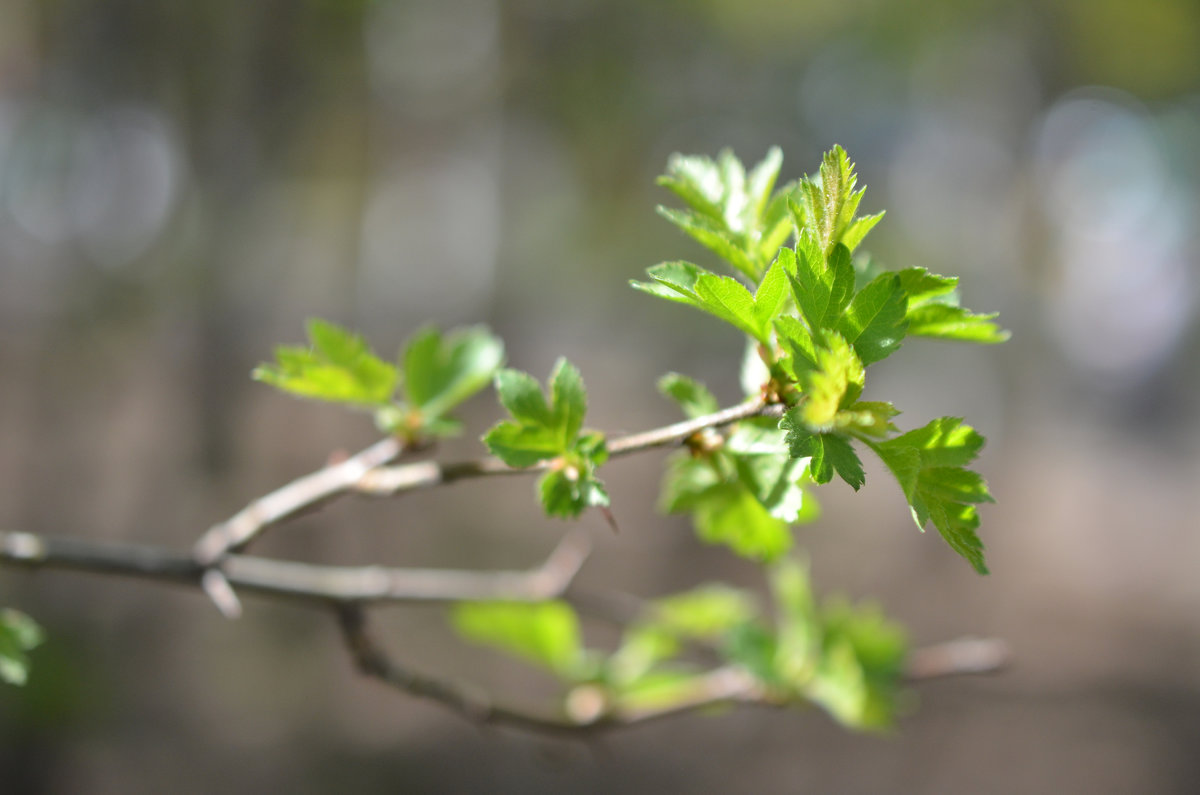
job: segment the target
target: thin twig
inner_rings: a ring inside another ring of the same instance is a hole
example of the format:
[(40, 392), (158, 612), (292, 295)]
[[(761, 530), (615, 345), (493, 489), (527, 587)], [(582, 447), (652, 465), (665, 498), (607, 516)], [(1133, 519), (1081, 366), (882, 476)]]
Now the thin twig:
[[(374, 496), (391, 496), (414, 489), (445, 485), (462, 480), (499, 475), (510, 475), (542, 471), (550, 466), (549, 461), (523, 469), (512, 468), (499, 459), (491, 456), (455, 462), (441, 463), (433, 461), (424, 461), (395, 466), (380, 466), (365, 474), (354, 486), (354, 491)], [(779, 413), (782, 407), (767, 404), (759, 397), (708, 415), (643, 432), (615, 438), (606, 443), (610, 457), (619, 457), (679, 442), (704, 429), (723, 426), (752, 417)]]
[(962, 638), (914, 650), (910, 655), (905, 678), (911, 682), (965, 675), (989, 674), (1001, 671), (1011, 663), (1011, 652), (1007, 644), (998, 639), (976, 638)]
[[(374, 496), (389, 496), (413, 489), (447, 484), (460, 480), (487, 476), (528, 473), (544, 470), (548, 463), (524, 469), (513, 469), (494, 456), (442, 464), (426, 461), (400, 466), (385, 466), (403, 452), (403, 444), (396, 438), (386, 438), (353, 456), (304, 476), (252, 502), (232, 517), (210, 528), (195, 545), (193, 555), (198, 564), (207, 568), (201, 579), (201, 586), (222, 613), (231, 619), (241, 614), (241, 605), (229, 579), (216, 564), (230, 554), (244, 549), (268, 528), (331, 499), (352, 492)], [(770, 409), (760, 397), (706, 416), (613, 440), (609, 445), (610, 456), (625, 455), (682, 440), (700, 430), (724, 425), (761, 414)]]
[(359, 671), (405, 693), (441, 704), (476, 724), (504, 726), (545, 734), (584, 736), (652, 721), (722, 704), (765, 702), (761, 685), (744, 670), (732, 667), (720, 668), (695, 678), (693, 692), (668, 706), (659, 709), (599, 711), (573, 719), (569, 714), (547, 714), (494, 703), (482, 692), (459, 684), (417, 673), (399, 664), (383, 650), (368, 630), (365, 611), (360, 605), (350, 603), (337, 606), (337, 614), (344, 641)]
[(358, 567), (309, 564), (233, 554), (227, 556), (215, 569), (202, 566), (189, 554), (155, 547), (37, 535), (23, 532), (0, 532), (0, 562), (34, 568), (69, 569), (188, 585), (198, 585), (206, 574), (219, 570), (228, 583), (249, 592), (307, 602), (423, 602), (476, 600), (541, 601), (562, 595), (590, 553), (590, 541), (582, 528), (567, 532), (543, 564), (529, 571), (477, 571), (366, 566)]
[(265, 529), (321, 502), (348, 491), (370, 471), (393, 460), (401, 454), (403, 446), (398, 438), (388, 437), (374, 444), (355, 455), (299, 478), (276, 490), (255, 500), (229, 519), (210, 528), (195, 545), (194, 555), (198, 563), (205, 566), (211, 565), (227, 554), (243, 549)]
[(192, 552), (197, 563), (206, 568), (201, 579), (201, 587), (223, 614), (230, 619), (241, 615), (241, 604), (227, 576), (215, 564), (231, 553), (244, 549), (267, 528), (347, 492), (372, 469), (390, 462), (400, 455), (404, 449), (401, 440), (389, 436), (355, 455), (299, 478), (280, 488), (255, 500), (229, 519), (210, 528), (198, 541)]

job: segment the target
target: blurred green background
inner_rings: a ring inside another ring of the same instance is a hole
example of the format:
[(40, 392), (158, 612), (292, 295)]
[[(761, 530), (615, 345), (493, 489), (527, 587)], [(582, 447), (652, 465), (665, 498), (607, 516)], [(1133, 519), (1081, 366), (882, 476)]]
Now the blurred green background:
[[(705, 379), (725, 402), (735, 400), (741, 341), (720, 324), (630, 291), (625, 283), (661, 259), (712, 260), (652, 212), (668, 196), (652, 184), (672, 151), (714, 154), (727, 145), (749, 162), (782, 145), (785, 179), (813, 170), (832, 143), (845, 145), (869, 188), (862, 209), (889, 213), (865, 245), (884, 263), (962, 275), (967, 306), (998, 311), (1015, 338), (1002, 348), (970, 349), (915, 341), (875, 370), (871, 390), (905, 408), (904, 428), (940, 415), (966, 415), (991, 441), (979, 463), (1000, 503), (982, 510), (992, 576), (980, 579), (938, 539), (915, 533), (900, 494), (876, 466), (859, 496), (836, 484), (821, 490), (824, 518), (797, 531), (822, 589), (876, 598), (924, 644), (968, 633), (1007, 638), (1019, 662), (1003, 676), (923, 685), (918, 710), (889, 738), (849, 736), (823, 715), (745, 711), (659, 723), (584, 746), (479, 730), (436, 708), (383, 690), (353, 673), (328, 616), (255, 600), (242, 621), (226, 622), (198, 593), (74, 574), (0, 571), (0, 602), (29, 611), (49, 629), (26, 689), (0, 689), (0, 789), (12, 793), (307, 792), (1194, 792), (1200, 777), (1200, 488), (1197, 309), (1200, 250), (1200, 4), (1187, 0), (1001, 2), (828, 0), (209, 2), (0, 0), (0, 526), (186, 548), (202, 530), (265, 491), (373, 438), (369, 420), (277, 395), (247, 377), (276, 343), (297, 342), (310, 315), (354, 325), (387, 352), (423, 323), (487, 322), (507, 340), (510, 363), (544, 377), (558, 354), (578, 363), (590, 388), (590, 425), (617, 433), (675, 420), (652, 383), (667, 368)], [(538, 514), (528, 486), (504, 479), (381, 502), (348, 501), (275, 531), (260, 552), (328, 562), (487, 567), (532, 565), (563, 530)], [(695, 542), (684, 520), (654, 512), (658, 452), (606, 467), (621, 534), (592, 517), (598, 548), (583, 581), (653, 596), (720, 576), (757, 588), (755, 568)], [(414, 666), (471, 679), (520, 699), (545, 694), (518, 666), (456, 642), (438, 610), (395, 609), (386, 615), (386, 637)], [(481, 399), (466, 414), (481, 431), (500, 411)], [(479, 451), (471, 434), (442, 451), (447, 458)]]

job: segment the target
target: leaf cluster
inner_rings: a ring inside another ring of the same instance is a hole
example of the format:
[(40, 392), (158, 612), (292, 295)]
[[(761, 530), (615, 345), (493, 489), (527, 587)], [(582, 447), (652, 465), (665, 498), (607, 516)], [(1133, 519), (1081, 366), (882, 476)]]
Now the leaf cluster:
[(573, 693), (584, 689), (599, 696), (604, 709), (588, 719), (662, 709), (702, 694), (703, 676), (716, 668), (731, 666), (751, 675), (772, 703), (796, 707), (817, 704), (846, 726), (863, 729), (884, 729), (892, 724), (901, 700), (900, 680), (907, 651), (905, 634), (870, 605), (854, 606), (837, 598), (819, 604), (812, 592), (805, 567), (785, 561), (770, 569), (771, 611), (765, 612), (750, 592), (721, 584), (711, 584), (655, 600), (628, 626), (616, 648), (607, 651), (585, 648), (579, 617), (567, 603), (559, 601), (540, 604), (506, 603), (462, 603), (453, 612), (454, 627), (468, 640), (495, 648), (540, 666), (559, 678)]
[[(724, 543), (742, 555), (769, 560), (786, 550), (791, 540), (776, 522), (796, 523), (789, 499), (800, 505), (802, 470), (816, 484), (828, 483), (835, 474), (857, 491), (866, 479), (856, 443), (875, 451), (896, 477), (920, 528), (931, 522), (948, 542), (980, 572), (985, 572), (975, 504), (991, 500), (982, 478), (968, 468), (984, 439), (959, 420), (942, 419), (903, 435), (891, 421), (900, 413), (891, 402), (862, 399), (869, 367), (896, 352), (909, 335), (979, 343), (1003, 342), (1009, 335), (994, 323), (995, 315), (974, 313), (960, 306), (956, 279), (933, 274), (920, 267), (891, 272), (853, 253), (883, 214), (857, 216), (864, 191), (843, 148), (835, 147), (825, 155), (817, 173), (771, 192), (782, 161), (775, 149), (745, 177), (745, 170), (728, 151), (714, 161), (696, 157), (674, 157), (661, 181), (687, 203), (689, 209), (659, 211), (726, 261), (736, 274), (721, 275), (689, 262), (666, 262), (648, 269), (649, 281), (631, 283), (637, 290), (711, 314), (748, 336), (761, 363), (762, 379), (749, 387), (786, 408), (775, 450), (765, 443), (771, 429), (749, 422), (765, 445), (753, 457), (737, 446), (741, 427), (722, 439), (692, 446), (693, 458), (674, 460), (664, 483), (664, 508), (691, 513), (701, 539)], [(972, 443), (959, 445), (956, 457), (944, 454), (942, 430), (952, 424)], [(787, 207), (788, 234), (778, 234), (779, 208)], [(781, 246), (768, 255), (764, 243)], [(778, 511), (780, 496), (790, 510)], [(782, 246), (790, 234), (793, 246)]]
[(489, 450), (511, 467), (522, 468), (543, 464), (547, 470), (537, 483), (538, 494), (547, 516), (576, 517), (588, 506), (605, 507), (609, 506), (609, 497), (602, 483), (595, 475), (596, 469), (608, 459), (603, 434), (582, 431), (587, 405), (586, 390), (579, 371), (565, 359), (558, 359), (549, 378), (549, 402), (535, 378), (518, 370), (504, 369), (496, 377), (496, 391), (502, 404), (513, 418), (496, 424), (483, 438)]
[(251, 377), (296, 396), (343, 405), (372, 412), (381, 431), (414, 441), (451, 436), (461, 432), (461, 424), (449, 414), (452, 410), (489, 384), (504, 359), (503, 343), (482, 326), (461, 329), (444, 335), (432, 326), (421, 330), (406, 344), (396, 362), (386, 361), (374, 352), (362, 336), (325, 320), (313, 319), (307, 323), (309, 346), (278, 346), (274, 362), (258, 365)]

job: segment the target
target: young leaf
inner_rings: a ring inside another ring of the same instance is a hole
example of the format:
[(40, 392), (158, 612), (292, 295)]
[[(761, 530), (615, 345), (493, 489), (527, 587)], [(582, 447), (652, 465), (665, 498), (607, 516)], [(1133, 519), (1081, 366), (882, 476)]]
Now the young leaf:
[(500, 402), (518, 422), (549, 427), (553, 425), (553, 415), (547, 404), (540, 385), (537, 380), (527, 373), (513, 369), (503, 369), (496, 374), (495, 381), (496, 390)]
[(816, 247), (810, 238), (804, 237), (796, 246), (796, 273), (788, 274), (797, 307), (812, 332), (835, 328), (838, 319), (849, 302), (853, 293), (855, 275), (848, 249), (839, 245), (827, 256)]
[(771, 515), (752, 493), (739, 483), (722, 483), (707, 491), (694, 508), (697, 535), (705, 542), (724, 544), (741, 556), (765, 562), (777, 559), (791, 548), (792, 539), (787, 524)]
[(405, 393), (409, 403), (420, 411), (424, 418), (441, 417), (490, 383), (503, 360), (503, 344), (483, 326), (454, 331), (444, 337), (434, 328), (423, 329), (410, 341), (403, 356)]
[[(806, 179), (802, 185), (802, 201), (805, 220), (813, 231), (823, 251), (827, 253), (842, 241), (843, 235), (850, 226), (864, 191), (855, 191), (857, 179), (853, 166), (842, 147), (836, 146), (824, 155), (818, 176), (814, 179)], [(866, 231), (862, 231), (858, 236), (859, 241)]]
[(546, 668), (565, 679), (575, 678), (585, 659), (577, 615), (569, 605), (559, 600), (536, 603), (482, 602), (460, 603), (453, 608), (452, 619), (455, 629), (468, 640), (500, 649)]
[(924, 268), (914, 267), (896, 272), (902, 288), (908, 297), (907, 308), (911, 311), (932, 302), (957, 304), (956, 288), (958, 277), (946, 277), (931, 273)]
[(676, 402), (688, 418), (695, 418), (716, 412), (719, 408), (719, 403), (709, 390), (702, 384), (692, 379), (677, 373), (672, 372), (665, 375), (658, 382), (659, 391)]
[(798, 459), (809, 459), (809, 469), (814, 482), (824, 484), (829, 482), (835, 472), (856, 491), (865, 483), (865, 475), (861, 463), (848, 440), (835, 433), (815, 433), (808, 428), (801, 417), (801, 409), (795, 408), (786, 413), (780, 422), (780, 427), (787, 431), (787, 440), (791, 456)]
[(736, 460), (739, 478), (771, 516), (789, 524), (796, 524), (807, 518), (809, 513), (806, 509), (807, 496), (801, 486), (806, 467), (804, 461), (791, 458), (780, 444), (774, 454), (741, 456)]
[(631, 285), (636, 289), (674, 301), (688, 304), (721, 319), (766, 344), (770, 337), (770, 321), (763, 322), (760, 318), (770, 318), (780, 309), (784, 296), (776, 289), (779, 276), (773, 274), (764, 293), (760, 289), (761, 305), (742, 283), (730, 277), (717, 275), (689, 263), (674, 262), (657, 265), (646, 271), (654, 281), (650, 283), (632, 281)]
[(783, 187), (771, 198), (762, 215), (760, 226), (761, 230), (757, 248), (757, 259), (761, 262), (769, 262), (786, 242), (794, 230), (794, 224), (789, 205), (799, 199), (798, 183), (790, 183)]
[(723, 216), (721, 206), (724, 193), (724, 187), (720, 172), (715, 162), (705, 156), (687, 156), (675, 153), (668, 160), (667, 173), (657, 179), (657, 184), (673, 191), (686, 203), (699, 213), (715, 220), (722, 220)]
[(398, 368), (376, 357), (362, 337), (336, 325), (319, 319), (309, 320), (307, 329), (311, 348), (282, 346), (276, 349), (276, 363), (263, 363), (252, 372), (253, 378), (298, 396), (365, 407), (386, 406), (392, 399), (399, 380)]
[(839, 411), (853, 404), (862, 392), (865, 375), (863, 365), (854, 351), (842, 336), (834, 331), (825, 335), (825, 345), (816, 349), (816, 367), (796, 375), (804, 393), (804, 398), (798, 407), (798, 416), (810, 430), (818, 433), (833, 430)]
[(874, 215), (859, 217), (848, 226), (841, 236), (840, 242), (853, 252), (865, 237), (883, 217), (886, 214), (882, 211)]
[(646, 270), (653, 281), (649, 282), (630, 281), (630, 286), (638, 290), (672, 301), (695, 305), (700, 301), (695, 292), (695, 285), (700, 276), (710, 272), (691, 263), (682, 261), (660, 263)]
[(757, 278), (758, 268), (756, 264), (745, 252), (746, 243), (744, 237), (735, 233), (719, 222), (694, 212), (677, 210), (661, 206), (657, 208), (659, 214), (678, 227), (702, 245), (726, 261), (736, 269), (752, 279)]
[[(836, 664), (824, 666), (818, 672), (812, 693), (839, 721), (851, 727), (865, 729), (885, 729), (893, 724), (898, 710), (901, 683), (908, 644), (904, 630), (897, 624), (890, 621), (874, 606), (854, 606), (844, 601), (834, 600), (822, 606), (826, 649), (846, 649), (834, 655), (826, 654)], [(851, 657), (854, 663), (846, 664)]]
[(609, 507), (610, 498), (602, 482), (595, 478), (590, 471), (582, 472), (577, 469), (564, 468), (551, 470), (539, 479), (538, 486), (540, 500), (547, 515), (563, 518), (572, 518), (578, 516), (586, 507)]
[(780, 250), (777, 258), (764, 274), (755, 293), (753, 301), (753, 314), (758, 332), (755, 336), (761, 339), (769, 335), (772, 322), (782, 309), (788, 295), (788, 274), (795, 271), (795, 255), (793, 250), (785, 248)]
[(951, 547), (970, 562), (979, 573), (987, 574), (982, 543), (975, 532), (980, 524), (975, 504), (993, 501), (984, 481), (977, 473), (964, 468), (976, 457), (984, 442), (984, 438), (957, 418), (939, 418), (922, 427), (884, 442), (869, 443), (896, 477), (910, 505), (916, 525), (922, 529), (931, 521)]
[(490, 452), (512, 467), (521, 468), (533, 466), (545, 460), (552, 459), (564, 453), (560, 435), (555, 428), (544, 425), (521, 424), (512, 422), (501, 422), (492, 428), (484, 437), (484, 441)]
[(908, 324), (905, 318), (906, 310), (906, 295), (896, 274), (885, 273), (874, 279), (855, 295), (839, 321), (837, 328), (855, 350), (864, 365), (868, 365), (885, 358), (900, 347)]
[(989, 344), (1001, 343), (1010, 338), (1011, 334), (992, 321), (997, 317), (997, 313), (977, 314), (958, 306), (932, 303), (912, 310), (908, 315), (908, 333), (917, 336)]
[(891, 418), (901, 413), (890, 403), (875, 401), (860, 401), (839, 412), (835, 418), (835, 425), (837, 429), (848, 433), (882, 438), (897, 429), (891, 422)]
[(501, 402), (513, 417), (513, 421), (504, 421), (495, 426), (483, 438), (491, 452), (513, 467), (526, 467), (567, 453), (576, 442), (586, 410), (586, 393), (578, 370), (564, 359), (558, 359), (550, 378), (551, 402), (549, 406), (537, 381), (526, 373), (509, 369), (501, 370), (496, 377), (496, 388)]
[(559, 358), (549, 379), (553, 406), (553, 422), (558, 429), (563, 450), (574, 443), (581, 429), (587, 406), (586, 392), (580, 372), (564, 358)]
[(790, 316), (782, 316), (775, 321), (776, 336), (787, 357), (784, 366), (790, 370), (794, 378), (798, 379), (801, 374), (817, 367), (817, 356), (814, 341), (810, 332), (797, 318)]
[(958, 279), (932, 274), (922, 268), (909, 268), (898, 273), (902, 288), (908, 296), (906, 317), (909, 335), (990, 344), (1000, 343), (1007, 340), (1011, 335), (993, 322), (997, 314), (977, 314), (960, 307), (956, 286)]
[(743, 284), (730, 277), (709, 274), (700, 276), (696, 284), (696, 292), (700, 299), (699, 308), (733, 325), (748, 334), (762, 340), (764, 332), (757, 319), (754, 298)]

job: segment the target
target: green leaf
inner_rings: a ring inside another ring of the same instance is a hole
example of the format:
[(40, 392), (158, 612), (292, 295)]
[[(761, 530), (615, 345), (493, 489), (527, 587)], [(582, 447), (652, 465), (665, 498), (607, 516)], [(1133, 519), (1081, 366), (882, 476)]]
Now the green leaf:
[(610, 498), (601, 481), (595, 478), (591, 472), (568, 466), (549, 471), (538, 482), (540, 500), (547, 515), (563, 518), (572, 518), (577, 516), (588, 507), (606, 507), (610, 505)]
[(537, 380), (527, 373), (512, 369), (503, 369), (496, 375), (495, 384), (498, 397), (501, 403), (518, 422), (549, 427), (553, 427), (554, 423), (553, 415), (547, 404), (541, 387)]
[(698, 538), (706, 542), (725, 545), (741, 556), (765, 562), (777, 559), (791, 547), (792, 539), (787, 523), (773, 517), (768, 511), (746, 487), (738, 483), (721, 483), (708, 490), (693, 508)]
[(564, 449), (573, 443), (578, 436), (586, 413), (587, 403), (586, 391), (579, 371), (564, 358), (558, 358), (550, 378), (550, 384), (553, 407), (553, 421), (559, 432), (562, 445)]
[(786, 198), (796, 191), (795, 185), (788, 185), (772, 193), (782, 162), (782, 152), (773, 147), (763, 160), (747, 174), (741, 162), (728, 150), (722, 150), (715, 162), (707, 157), (674, 155), (668, 161), (667, 173), (657, 183), (671, 190), (689, 206), (688, 211), (659, 207), (659, 213), (746, 276), (756, 281), (787, 238), (790, 227)]
[[(817, 178), (803, 180), (802, 189), (802, 201), (805, 222), (811, 228), (823, 251), (827, 253), (842, 241), (843, 236), (850, 226), (864, 191), (855, 191), (857, 179), (853, 166), (842, 147), (836, 146), (825, 154)], [(859, 240), (866, 232), (855, 232)]]
[[(496, 387), (499, 399), (515, 419), (497, 424), (483, 438), (492, 453), (511, 466), (521, 468), (568, 454), (576, 445), (586, 411), (586, 392), (579, 371), (565, 359), (558, 359), (549, 380), (551, 397), (549, 406), (537, 380), (523, 372), (509, 369), (501, 370), (496, 377)], [(600, 499), (594, 488), (583, 478), (577, 486), (591, 499)], [(590, 465), (595, 462), (576, 462), (571, 466)]]
[(931, 302), (957, 304), (956, 288), (958, 277), (946, 277), (931, 273), (924, 268), (914, 267), (896, 272), (902, 287), (908, 297), (907, 306), (909, 312)]
[(786, 242), (794, 230), (793, 218), (788, 202), (794, 203), (799, 197), (798, 183), (790, 183), (776, 192), (767, 205), (761, 219), (761, 230), (757, 250), (757, 259), (761, 262), (769, 262)]
[(707, 274), (700, 277), (696, 283), (696, 292), (700, 300), (698, 307), (720, 318), (763, 342), (764, 332), (757, 319), (754, 298), (743, 284), (730, 277)]
[(796, 249), (796, 273), (788, 274), (796, 304), (812, 332), (836, 328), (838, 319), (851, 299), (854, 286), (855, 275), (849, 251), (843, 246), (836, 246), (827, 257), (816, 248), (810, 238), (802, 238)]
[(914, 336), (918, 336), (988, 344), (996, 344), (1008, 340), (1012, 334), (992, 321), (997, 317), (997, 313), (981, 314), (973, 313), (961, 307), (935, 303), (925, 305), (912, 310), (908, 313), (908, 333)]
[(675, 153), (668, 160), (667, 173), (657, 179), (657, 184), (673, 191), (686, 203), (702, 215), (706, 215), (715, 220), (721, 220), (723, 216), (721, 207), (725, 190), (719, 169), (714, 161), (705, 156), (688, 156)]
[(865, 483), (865, 475), (861, 463), (849, 442), (837, 433), (816, 433), (810, 430), (803, 421), (800, 407), (787, 412), (780, 422), (780, 427), (787, 431), (787, 440), (792, 458), (809, 459), (809, 469), (814, 482), (824, 484), (829, 482), (835, 472), (856, 491)]
[(719, 408), (719, 403), (709, 390), (701, 383), (680, 374), (672, 372), (665, 375), (657, 382), (659, 391), (676, 402), (688, 418), (695, 418), (716, 412)]
[(810, 332), (797, 318), (789, 316), (779, 317), (775, 322), (776, 336), (787, 358), (781, 361), (785, 369), (789, 370), (794, 378), (798, 379), (801, 374), (817, 367), (817, 358), (814, 341)]
[(630, 281), (630, 285), (637, 290), (672, 301), (694, 305), (700, 301), (695, 292), (695, 283), (701, 275), (710, 272), (691, 263), (682, 261), (661, 263), (648, 269), (647, 273), (653, 281), (649, 282)]
[(763, 276), (754, 295), (753, 304), (753, 311), (757, 332), (756, 336), (761, 340), (768, 336), (773, 321), (783, 308), (788, 292), (788, 274), (795, 271), (795, 253), (790, 249), (785, 248), (780, 250), (779, 255)]
[(896, 274), (886, 273), (874, 279), (855, 295), (838, 323), (838, 329), (848, 342), (852, 344), (863, 364), (867, 365), (883, 359), (899, 348), (906, 331), (906, 295)]
[(660, 496), (659, 509), (666, 513), (679, 513), (690, 512), (702, 502), (708, 492), (722, 482), (722, 478), (708, 460), (695, 458), (687, 454), (673, 455), (667, 461)]
[(789, 524), (799, 523), (806, 514), (805, 508), (806, 496), (801, 484), (806, 470), (805, 462), (790, 457), (785, 447), (779, 444), (774, 455), (751, 455), (739, 457), (737, 463), (739, 479), (746, 485), (771, 516)]
[(276, 349), (276, 363), (263, 363), (253, 371), (252, 377), (286, 392), (303, 397), (364, 407), (376, 407), (388, 404), (392, 399), (400, 377), (397, 368), (376, 356), (362, 337), (336, 325), (319, 319), (309, 320), (307, 331), (311, 344), (310, 348), (282, 346)]
[(975, 504), (993, 501), (983, 480), (977, 473), (963, 468), (977, 456), (984, 443), (984, 438), (956, 417), (936, 419), (923, 427), (886, 441), (870, 444), (897, 479), (912, 510), (914, 521), (921, 530), (931, 521), (951, 547), (970, 562), (979, 573), (987, 574), (982, 543), (976, 533), (980, 523)]
[(489, 384), (502, 363), (504, 355), (503, 343), (482, 326), (452, 332), (444, 337), (434, 328), (423, 329), (410, 341), (403, 356), (405, 393), (410, 404), (419, 410), (424, 418), (439, 418)]
[(746, 240), (720, 222), (695, 212), (678, 210), (661, 206), (657, 208), (659, 214), (677, 226), (695, 240), (726, 261), (736, 269), (752, 279), (757, 278), (758, 270), (756, 263), (746, 254)]
[(543, 425), (523, 424), (504, 420), (488, 431), (482, 439), (492, 454), (498, 457), (511, 467), (522, 468), (533, 466), (543, 461), (555, 458), (564, 452), (559, 432), (555, 428)]
[(907, 645), (903, 631), (896, 625), (887, 621), (874, 606), (854, 607), (839, 599), (817, 606), (806, 568), (785, 560), (771, 571), (771, 590), (774, 598), (777, 626), (771, 675), (797, 695), (821, 706), (841, 723), (855, 728), (872, 729), (887, 728), (894, 720)]
[(883, 217), (886, 214), (882, 211), (874, 215), (859, 217), (848, 226), (841, 237), (840, 242), (853, 252), (865, 237)]
[(902, 287), (909, 297), (907, 310), (908, 330), (909, 335), (990, 344), (1004, 342), (1011, 336), (1009, 332), (1002, 329), (993, 321), (997, 313), (977, 314), (959, 306), (959, 297), (956, 290), (957, 278), (940, 276), (929, 272), (922, 268), (909, 268), (898, 273)]
[(536, 603), (476, 602), (455, 604), (452, 615), (453, 624), (458, 633), (470, 641), (494, 647), (544, 667), (565, 679), (573, 679), (582, 667), (585, 657), (577, 615), (569, 605), (559, 600)]
[(722, 584), (711, 584), (656, 600), (653, 604), (647, 621), (683, 638), (714, 641), (734, 627), (755, 618), (759, 611), (755, 600), (749, 592)]
[(803, 400), (799, 405), (799, 417), (809, 429), (815, 432), (826, 432), (834, 429), (839, 411), (853, 404), (862, 392), (865, 380), (864, 368), (856, 353), (841, 335), (835, 332), (825, 334), (825, 345), (816, 349), (816, 367), (796, 375), (804, 394)]
[[(636, 289), (674, 301), (685, 303), (715, 316), (766, 344), (770, 336), (770, 317), (779, 310), (784, 297), (775, 288), (779, 275), (772, 275), (765, 292), (761, 292), (762, 304), (757, 303), (755, 298), (742, 283), (730, 277), (717, 275), (689, 263), (671, 262), (658, 264), (647, 271), (654, 283), (630, 282)], [(767, 317), (767, 321), (761, 321), (759, 317)]]
[(825, 655), (830, 662), (819, 669), (811, 692), (840, 722), (851, 727), (863, 729), (884, 729), (893, 725), (897, 711), (908, 644), (903, 628), (890, 621), (873, 605), (855, 606), (840, 600), (833, 600), (822, 606), (826, 648), (838, 652)]
[(0, 679), (12, 685), (23, 685), (27, 681), (29, 670), (28, 652), (40, 645), (44, 639), (44, 635), (38, 624), (25, 614), (15, 610), (6, 608), (0, 611)]
[(794, 686), (804, 686), (812, 676), (821, 658), (822, 631), (817, 603), (813, 593), (807, 568), (792, 560), (782, 560), (769, 571), (769, 581), (776, 611), (777, 639), (772, 667), (779, 678)]
[(762, 217), (771, 199), (771, 193), (781, 168), (783, 160), (782, 150), (778, 147), (772, 147), (767, 153), (764, 159), (752, 169), (746, 182), (746, 208), (741, 215), (753, 225)]
[(839, 412), (835, 418), (835, 425), (838, 430), (858, 435), (877, 437), (884, 437), (896, 430), (890, 419), (900, 413), (890, 402), (860, 401)]

